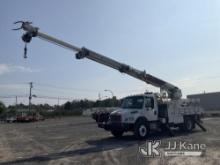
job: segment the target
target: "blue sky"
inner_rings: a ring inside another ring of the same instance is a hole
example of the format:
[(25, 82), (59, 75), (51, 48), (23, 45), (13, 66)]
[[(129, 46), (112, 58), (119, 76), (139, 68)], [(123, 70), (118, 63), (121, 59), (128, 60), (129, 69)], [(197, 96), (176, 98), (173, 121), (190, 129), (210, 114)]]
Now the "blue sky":
[[(186, 0), (182, 1), (170, 0), (159, 0), (151, 1), (141, 0), (137, 1), (125, 0), (113, 0), (109, 1), (99, 0), (95, 0), (91, 1), (87, 0), (44, 0), (46, 1), (22, 0), (17, 1), (9, 0), (2, 0), (0, 3), (0, 18), (1, 22), (0, 29), (0, 96), (15, 95), (24, 95), (28, 94), (28, 82), (33, 81), (34, 85), (33, 91), (36, 95), (41, 96), (66, 97), (79, 99), (83, 98), (94, 99), (98, 99), (98, 93), (104, 96), (110, 96), (110, 93), (104, 91), (104, 89), (111, 89), (117, 97), (121, 97), (131, 94), (140, 93), (146, 90), (158, 91), (158, 89), (152, 87), (140, 81), (89, 60), (85, 59), (81, 60), (76, 60), (73, 52), (56, 46), (36, 38), (28, 46), (28, 59), (23, 59), (23, 50), (24, 44), (21, 40), (22, 31), (12, 31), (13, 25), (12, 23), (18, 20), (28, 20), (33, 22), (35, 26), (39, 27), (41, 31), (66, 41), (80, 47), (83, 46), (107, 56), (125, 63), (154, 75), (176, 85), (182, 89), (184, 96), (193, 93), (219, 91), (220, 75), (219, 67), (220, 59), (219, 52), (220, 54), (220, 1), (216, 0), (209, 1), (201, 0)], [(50, 100), (34, 99), (35, 103), (43, 102), (47, 101), (52, 104), (57, 102), (57, 100)], [(7, 103), (14, 103), (13, 99), (4, 99), (3, 101)], [(27, 103), (27, 99), (20, 98), (19, 102)]]

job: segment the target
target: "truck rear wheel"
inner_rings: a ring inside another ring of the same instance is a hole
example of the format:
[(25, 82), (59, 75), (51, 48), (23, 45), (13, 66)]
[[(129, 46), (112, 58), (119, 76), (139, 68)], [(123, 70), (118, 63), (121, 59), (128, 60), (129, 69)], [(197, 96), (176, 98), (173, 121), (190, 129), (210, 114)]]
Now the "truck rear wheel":
[(139, 120), (139, 122), (138, 120), (136, 124), (135, 122), (134, 129), (134, 135), (135, 135), (137, 139), (145, 139), (149, 133), (149, 128), (146, 122), (142, 120)]
[(124, 132), (122, 131), (116, 130), (112, 130), (111, 132), (113, 136), (117, 138), (122, 137), (122, 136)]
[(182, 124), (180, 128), (182, 128), (180, 129), (186, 132), (191, 132), (195, 127), (195, 123), (193, 119), (194, 118), (189, 117), (185, 117), (184, 120), (183, 126)]

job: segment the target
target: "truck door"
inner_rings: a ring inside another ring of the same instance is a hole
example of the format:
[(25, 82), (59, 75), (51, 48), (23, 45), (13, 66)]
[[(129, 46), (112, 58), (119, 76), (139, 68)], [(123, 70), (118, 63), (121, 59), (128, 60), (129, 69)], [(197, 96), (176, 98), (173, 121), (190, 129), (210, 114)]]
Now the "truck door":
[(153, 121), (158, 120), (158, 110), (157, 105), (154, 99), (154, 97), (145, 97), (144, 102), (144, 108), (145, 114), (148, 120), (149, 121)]

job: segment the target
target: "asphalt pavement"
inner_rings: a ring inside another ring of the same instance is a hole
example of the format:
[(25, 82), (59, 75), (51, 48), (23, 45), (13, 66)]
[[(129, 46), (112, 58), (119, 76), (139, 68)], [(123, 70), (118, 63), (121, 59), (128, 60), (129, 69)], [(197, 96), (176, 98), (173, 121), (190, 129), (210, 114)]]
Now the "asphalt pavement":
[[(204, 132), (198, 127), (191, 133), (186, 134), (177, 130), (174, 131), (175, 136), (171, 137), (167, 134), (153, 133), (144, 141), (140, 141), (136, 140), (132, 133), (126, 133), (122, 138), (118, 139), (114, 138), (110, 133), (98, 128), (95, 122), (89, 117), (63, 117), (65, 118), (48, 119), (44, 121), (29, 123), (0, 123), (0, 165), (7, 165), (16, 164), (14, 165), (27, 164), (64, 165), (70, 164), (83, 165), (114, 165), (128, 165), (150, 164), (155, 165), (159, 164), (182, 165), (186, 165), (193, 164), (197, 165), (202, 164), (220, 164), (220, 118), (205, 118), (203, 124), (206, 128), (208, 132)], [(185, 142), (188, 144), (205, 144), (206, 149), (202, 151), (202, 156), (164, 156), (165, 149), (169, 143), (173, 143), (176, 142)], [(161, 140), (160, 153), (161, 151), (160, 157), (147, 157), (139, 152), (139, 147), (146, 147), (146, 142), (151, 140)]]

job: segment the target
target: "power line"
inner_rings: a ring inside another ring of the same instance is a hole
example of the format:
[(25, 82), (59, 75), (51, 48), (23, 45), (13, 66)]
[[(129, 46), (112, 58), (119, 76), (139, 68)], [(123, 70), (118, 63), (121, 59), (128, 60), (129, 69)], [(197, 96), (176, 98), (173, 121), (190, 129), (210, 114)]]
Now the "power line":
[(28, 97), (28, 95), (9, 95), (7, 96), (0, 96), (0, 98), (10, 98), (8, 99), (13, 98), (13, 99), (17, 97), (18, 97), (22, 98), (20, 97), (26, 98), (24, 97)]
[(74, 98), (65, 97), (61, 97), (47, 96), (37, 96), (36, 99), (40, 98), (41, 99), (53, 99), (58, 100), (56, 99), (63, 100), (74, 100)]
[(28, 83), (29, 82), (24, 82), (14, 83), (10, 83), (0, 82), (0, 85), (27, 85)]
[[(84, 92), (82, 93), (86, 92), (87, 94), (90, 93), (97, 93), (103, 90), (104, 89), (84, 89), (76, 88), (66, 87), (58, 86), (50, 84), (40, 83), (34, 83), (38, 86), (46, 87), (50, 87), (46, 90), (49, 91), (51, 90), (48, 90), (49, 89), (51, 88), (56, 89), (57, 92), (63, 91), (70, 93), (74, 92), (74, 94), (76, 94), (80, 92)], [(140, 92), (141, 90), (145, 90), (146, 88), (142, 89), (131, 89), (127, 90), (125, 89), (126, 90), (111, 89), (112, 91), (117, 92), (123, 93), (132, 92)], [(34, 88), (38, 90), (39, 90), (39, 88)], [(40, 89), (42, 92), (43, 90)], [(53, 92), (55, 92), (54, 90)]]
[(89, 92), (97, 92), (101, 90), (96, 89), (84, 89), (74, 88), (68, 87), (58, 86), (50, 84), (40, 83), (35, 83), (36, 85), (41, 86), (46, 86), (47, 87), (59, 89), (68, 90), (82, 91)]
[(52, 93), (50, 92), (55, 93), (66, 93), (75, 94), (75, 91), (70, 90), (62, 91), (61, 89), (61, 91), (54, 89), (45, 89), (37, 87), (36, 86), (33, 90), (36, 92), (40, 91), (41, 92), (48, 92)]
[[(69, 90), (73, 90), (83, 92), (98, 92), (104, 90), (102, 89), (86, 89), (74, 88), (61, 86), (51, 85), (53, 84), (38, 83), (35, 82), (36, 85), (41, 86), (45, 86), (58, 89)], [(126, 89), (124, 90), (112, 89), (113, 91), (124, 92), (130, 92), (135, 91), (133, 92), (142, 90), (144, 89), (132, 89), (126, 90)]]
[[(75, 92), (82, 92), (93, 93), (97, 93), (103, 90), (104, 89), (84, 89), (68, 87), (54, 85), (52, 84), (42, 83), (34, 82), (35, 84), (35, 86), (48, 87), (46, 90), (44, 89), (44, 91), (49, 91), (50, 92), (51, 92), (50, 88), (54, 89), (51, 91), (55, 92), (56, 91), (60, 93), (62, 91), (66, 91), (62, 93), (71, 93), (73, 91), (75, 95)], [(185, 82), (193, 80), (197, 81), (200, 80), (201, 80), (219, 79), (220, 75), (213, 75), (211, 76), (205, 76), (197, 78), (194, 78), (184, 79), (180, 81), (185, 81)], [(23, 86), (29, 84), (26, 82), (10, 83), (0, 82), (0, 87), (5, 87), (5, 85), (9, 87), (15, 85)], [(128, 89), (130, 90), (110, 89), (117, 93), (118, 92), (122, 93), (133, 92), (140, 92), (142, 90), (146, 90), (144, 89)], [(43, 91), (43, 90), (42, 90), (38, 88), (34, 88), (37, 90)], [(147, 86), (146, 87), (147, 89)]]
[[(49, 96), (41, 95), (37, 95), (35, 99), (58, 99), (59, 98), (61, 100), (70, 100), (75, 98), (70, 97), (66, 97), (64, 96), (60, 97), (59, 95), (59, 97)], [(13, 99), (17, 97), (18, 98), (27, 98), (30, 96), (26, 95), (12, 95), (8, 96), (0, 96), (0, 98), (7, 99)]]

